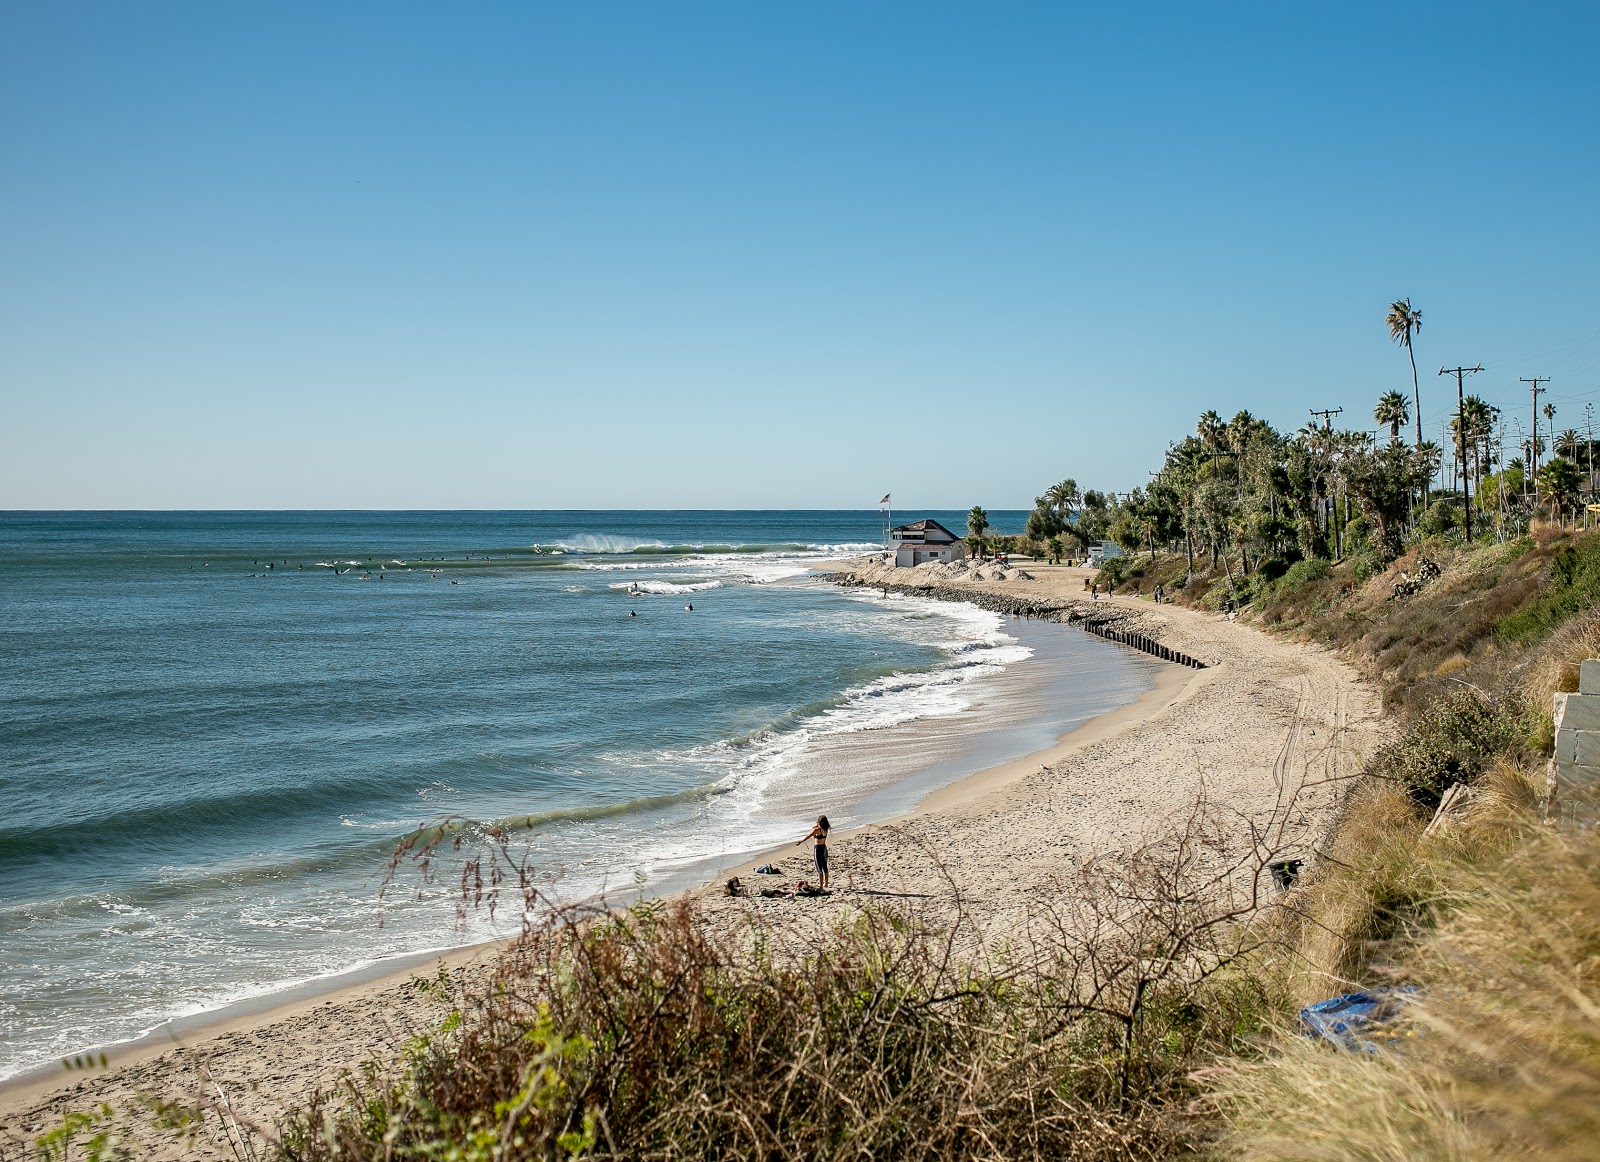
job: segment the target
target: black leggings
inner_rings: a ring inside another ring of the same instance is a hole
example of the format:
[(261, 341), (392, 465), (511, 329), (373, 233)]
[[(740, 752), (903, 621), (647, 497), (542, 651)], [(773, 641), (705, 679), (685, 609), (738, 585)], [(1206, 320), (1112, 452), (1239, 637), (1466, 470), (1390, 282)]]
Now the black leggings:
[(825, 844), (817, 844), (814, 849), (816, 867), (819, 874), (828, 874), (828, 850)]

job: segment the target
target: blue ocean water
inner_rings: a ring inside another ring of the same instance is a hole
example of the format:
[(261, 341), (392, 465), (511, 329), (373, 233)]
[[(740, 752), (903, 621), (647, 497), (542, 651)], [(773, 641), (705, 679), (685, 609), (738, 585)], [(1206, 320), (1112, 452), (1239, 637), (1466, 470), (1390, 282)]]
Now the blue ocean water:
[[(518, 921), (474, 912), (459, 924), (452, 887), (407, 884), (378, 910), (379, 872), (400, 836), (446, 816), (480, 825), (507, 821), (557, 896), (661, 881), (789, 837), (820, 804), (842, 824), (860, 820), (907, 771), (905, 762), (875, 761), (873, 746), (909, 724), (969, 733), (985, 688), (1037, 652), (995, 615), (966, 606), (842, 590), (805, 578), (816, 561), (877, 547), (876, 512), (730, 512), (318, 513), (0, 513), (0, 963), (0, 1077), (92, 1044), (134, 1036), (165, 1020), (395, 954), (468, 942)], [(1101, 641), (1074, 636), (1083, 689), (1052, 694), (1080, 719), (1128, 700), (1148, 684), (1147, 670)], [(937, 752), (954, 778), (965, 752), (947, 747)]]

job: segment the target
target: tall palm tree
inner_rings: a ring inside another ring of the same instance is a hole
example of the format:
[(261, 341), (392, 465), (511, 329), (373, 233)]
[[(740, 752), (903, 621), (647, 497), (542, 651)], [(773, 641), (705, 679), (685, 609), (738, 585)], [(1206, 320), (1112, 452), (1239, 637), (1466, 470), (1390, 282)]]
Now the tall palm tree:
[(968, 512), (966, 522), (969, 535), (982, 538), (989, 526), (988, 514), (984, 508), (975, 505)]
[(1576, 430), (1568, 428), (1562, 431), (1557, 439), (1555, 447), (1558, 454), (1576, 462), (1577, 458), (1576, 454), (1582, 442), (1582, 438)]
[(1373, 415), (1377, 423), (1389, 425), (1391, 433), (1391, 442), (1399, 442), (1398, 429), (1410, 419), (1410, 407), (1400, 392), (1391, 390), (1380, 397), (1375, 407)]
[(1390, 306), (1385, 320), (1392, 340), (1406, 348), (1410, 360), (1413, 377), (1414, 395), (1413, 401), (1416, 424), (1416, 444), (1419, 448), (1422, 443), (1419, 389), (1413, 344), (1414, 335), (1420, 330), (1422, 315), (1420, 310), (1412, 307), (1409, 298), (1393, 301)]
[(1467, 437), (1471, 444), (1473, 456), (1473, 481), (1479, 480), (1490, 465), (1491, 451), (1489, 447), (1494, 425), (1500, 416), (1500, 409), (1488, 403), (1480, 397), (1474, 395), (1465, 397), (1462, 409), (1466, 417)]
[(1225, 433), (1228, 444), (1237, 453), (1242, 453), (1253, 439), (1263, 428), (1263, 422), (1255, 417), (1247, 410), (1240, 410), (1227, 424)]
[(1214, 462), (1220, 449), (1226, 438), (1226, 425), (1218, 413), (1213, 409), (1203, 413), (1197, 422), (1196, 433), (1210, 451)]
[(1043, 499), (1049, 503), (1064, 522), (1076, 511), (1081, 499), (1078, 487), (1074, 479), (1068, 478), (1046, 489)]

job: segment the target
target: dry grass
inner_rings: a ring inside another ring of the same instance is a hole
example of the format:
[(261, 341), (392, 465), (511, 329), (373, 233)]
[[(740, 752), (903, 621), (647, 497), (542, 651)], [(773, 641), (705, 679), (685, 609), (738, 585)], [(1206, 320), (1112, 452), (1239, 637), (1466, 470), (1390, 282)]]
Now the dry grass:
[(1344, 992), (1372, 976), (1371, 965), (1386, 961), (1390, 945), (1420, 923), (1440, 889), (1430, 869), (1417, 858), (1417, 843), (1426, 821), (1419, 818), (1414, 803), (1402, 789), (1383, 783), (1367, 783), (1356, 789), (1311, 875), (1287, 898), (1278, 918), (1282, 933), (1277, 952), (1260, 966), (1280, 980), (1279, 992), (1295, 1007)]
[[(1377, 1056), (1339, 1052), (1285, 1031), (1268, 1058), (1237, 1064), (1219, 1096), (1231, 1127), (1225, 1149), (1236, 1159), (1365, 1159), (1404, 1162), (1420, 1159), (1594, 1159), (1600, 1138), (1600, 835), (1590, 828), (1561, 831), (1534, 828), (1493, 859), (1479, 850), (1433, 852), (1434, 881), (1446, 887), (1438, 927), (1408, 953), (1407, 967), (1426, 987), (1426, 999), (1414, 1007), (1416, 1033), (1399, 1052)], [(1482, 807), (1503, 840), (1507, 802)], [(1504, 790), (1525, 797), (1527, 786)]]

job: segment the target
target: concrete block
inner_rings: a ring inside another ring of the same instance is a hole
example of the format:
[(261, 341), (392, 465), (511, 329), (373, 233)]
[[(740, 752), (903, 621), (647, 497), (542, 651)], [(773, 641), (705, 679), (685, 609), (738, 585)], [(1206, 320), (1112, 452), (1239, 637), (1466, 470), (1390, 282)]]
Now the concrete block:
[(1554, 697), (1554, 722), (1557, 730), (1600, 731), (1600, 696), (1578, 693), (1557, 693)]
[(1556, 733), (1556, 757), (1558, 762), (1566, 762), (1600, 768), (1600, 731), (1561, 730)]
[(1582, 662), (1580, 666), (1580, 692), (1584, 694), (1600, 695), (1600, 659), (1589, 659)]
[(1592, 779), (1600, 778), (1600, 767), (1585, 767), (1579, 763), (1564, 759), (1556, 759), (1555, 764), (1555, 777), (1562, 783), (1586, 783)]
[(1600, 791), (1600, 767), (1561, 762), (1558, 758), (1556, 765), (1556, 794), (1558, 798), (1590, 800)]

